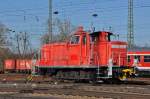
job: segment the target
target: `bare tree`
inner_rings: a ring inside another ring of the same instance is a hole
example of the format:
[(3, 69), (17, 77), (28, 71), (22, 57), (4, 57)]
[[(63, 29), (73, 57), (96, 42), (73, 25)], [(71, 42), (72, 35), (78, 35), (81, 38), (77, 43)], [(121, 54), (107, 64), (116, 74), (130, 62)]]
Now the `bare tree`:
[(49, 34), (47, 33), (45, 34), (41, 37), (41, 43), (44, 44), (48, 44), (49, 42)]
[(4, 24), (0, 23), (0, 71), (3, 70), (3, 62), (5, 59), (6, 58), (7, 58), (10, 53), (10, 50), (6, 47), (7, 45), (7, 35), (8, 29)]
[(32, 50), (30, 42), (30, 38), (27, 32), (18, 32), (20, 33), (16, 33), (14, 37), (13, 45), (13, 49), (14, 49), (16, 54), (18, 54), (18, 57), (21, 58), (25, 58), (30, 57), (28, 55), (32, 54)]
[(3, 46), (7, 43), (7, 39), (5, 38), (7, 38), (6, 34), (8, 31), (8, 29), (4, 24), (0, 23), (0, 47), (5, 47)]
[[(61, 42), (66, 40), (71, 32), (75, 30), (75, 26), (73, 26), (69, 20), (63, 20), (63, 21), (59, 19), (55, 19), (53, 23), (53, 38), (52, 36), (53, 40), (52, 42), (60, 42), (61, 40)], [(48, 40), (49, 34), (47, 33), (43, 35), (41, 39), (42, 43), (42, 44), (49, 43)]]

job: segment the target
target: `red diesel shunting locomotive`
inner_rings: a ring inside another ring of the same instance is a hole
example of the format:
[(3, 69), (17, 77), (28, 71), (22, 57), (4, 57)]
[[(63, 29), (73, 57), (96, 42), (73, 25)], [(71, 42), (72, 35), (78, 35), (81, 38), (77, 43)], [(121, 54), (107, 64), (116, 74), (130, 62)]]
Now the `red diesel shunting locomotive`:
[(76, 33), (71, 38), (70, 42), (64, 43), (45, 44), (41, 49), (41, 55), (40, 66), (45, 67), (87, 67), (94, 67), (98, 65), (98, 64), (101, 66), (107, 66), (108, 64), (108, 60), (113, 57), (113, 61), (115, 65), (120, 66), (126, 66), (126, 44), (125, 42), (117, 41), (110, 41), (110, 37), (112, 34), (113, 33), (105, 32), (96, 32), (89, 35), (88, 33), (84, 32), (82, 28), (80, 27)]
[(83, 27), (79, 27), (72, 37), (70, 38), (69, 42), (65, 42), (57, 43), (46, 44), (42, 46), (40, 55), (40, 59), (36, 62), (35, 71), (41, 74), (47, 74), (58, 79), (90, 79), (94, 80), (98, 78), (117, 78), (117, 79), (121, 77), (123, 72), (122, 71), (123, 69), (128, 68), (126, 58), (127, 60), (127, 50), (126, 46), (127, 46), (126, 42), (118, 41), (111, 41), (111, 37), (113, 34), (109, 32), (104, 31), (100, 31), (92, 33), (91, 34), (83, 30)]

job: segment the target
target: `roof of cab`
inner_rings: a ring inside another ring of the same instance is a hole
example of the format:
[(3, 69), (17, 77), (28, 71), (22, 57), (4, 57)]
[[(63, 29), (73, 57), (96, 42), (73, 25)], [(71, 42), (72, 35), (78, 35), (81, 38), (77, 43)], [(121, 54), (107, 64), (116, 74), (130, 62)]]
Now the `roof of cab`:
[(90, 35), (99, 35), (101, 33), (107, 33), (109, 35), (113, 35), (113, 33), (105, 31), (98, 31), (90, 33)]

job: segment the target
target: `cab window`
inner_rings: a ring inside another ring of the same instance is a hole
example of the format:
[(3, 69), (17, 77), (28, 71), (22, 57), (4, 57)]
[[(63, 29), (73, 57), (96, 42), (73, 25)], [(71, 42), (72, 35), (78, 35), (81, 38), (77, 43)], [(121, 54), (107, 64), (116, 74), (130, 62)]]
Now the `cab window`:
[(84, 35), (82, 40), (84, 45), (85, 45), (87, 40), (86, 39), (86, 35)]
[(71, 40), (70, 43), (73, 44), (79, 44), (80, 37), (78, 36), (74, 36), (70, 38), (72, 39)]
[(94, 42), (98, 42), (98, 38), (99, 39), (97, 36), (91, 36), (91, 40), (89, 41)]

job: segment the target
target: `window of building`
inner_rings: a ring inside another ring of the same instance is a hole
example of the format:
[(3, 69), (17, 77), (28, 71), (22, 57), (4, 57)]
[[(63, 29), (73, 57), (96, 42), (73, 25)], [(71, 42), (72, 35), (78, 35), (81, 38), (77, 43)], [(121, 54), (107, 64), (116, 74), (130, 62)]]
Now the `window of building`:
[(144, 56), (144, 62), (150, 62), (150, 56)]
[(70, 42), (72, 43), (70, 44), (79, 44), (79, 38), (81, 37), (78, 36), (74, 36), (72, 37)]
[(131, 56), (128, 56), (127, 60), (129, 61), (127, 62), (131, 62)]
[(135, 58), (133, 59), (137, 59), (139, 63), (140, 61), (140, 57), (141, 56), (137, 55), (133, 57)]

